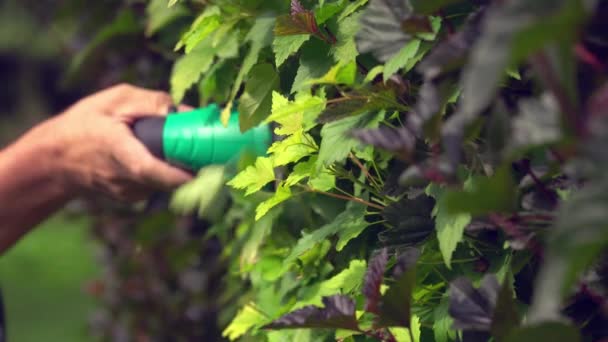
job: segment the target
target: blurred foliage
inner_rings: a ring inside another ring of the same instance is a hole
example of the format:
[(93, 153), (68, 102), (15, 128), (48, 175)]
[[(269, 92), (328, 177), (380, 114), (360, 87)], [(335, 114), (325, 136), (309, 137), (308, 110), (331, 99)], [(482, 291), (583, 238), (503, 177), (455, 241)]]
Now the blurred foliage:
[[(55, 18), (70, 18), (86, 7), (88, 16), (72, 18), (71, 43), (86, 37), (63, 70), (62, 86), (71, 87), (86, 78), (95, 80), (93, 89), (122, 80), (170, 91), (175, 101), (199, 106), (215, 101), (228, 113), (236, 105), (242, 131), (264, 122), (275, 124), (275, 140), (267, 155), (253, 160), (244, 157), (237, 166), (201, 170), (199, 178), (170, 197), (160, 196), (143, 208), (119, 208), (110, 215), (104, 208), (94, 209), (99, 218), (94, 232), (103, 245), (104, 274), (94, 292), (103, 302), (93, 330), (103, 340), (157, 340), (377, 341), (526, 341), (536, 339), (596, 340), (606, 337), (605, 235), (605, 158), (606, 46), (607, 2), (588, 0), (531, 1), (433, 0), (179, 1), (153, 0), (67, 6)], [(180, 212), (180, 216), (167, 212), (168, 205)], [(217, 186), (223, 178), (229, 186)]]

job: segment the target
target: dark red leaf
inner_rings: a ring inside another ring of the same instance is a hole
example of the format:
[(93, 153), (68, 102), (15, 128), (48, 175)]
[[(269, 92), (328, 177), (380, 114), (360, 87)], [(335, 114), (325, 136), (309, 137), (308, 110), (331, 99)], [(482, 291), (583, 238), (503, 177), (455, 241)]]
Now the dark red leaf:
[(492, 318), (500, 287), (499, 283), (494, 275), (486, 275), (483, 279), (480, 288), (476, 289), (472, 285), (471, 281), (466, 278), (462, 277), (456, 279), (450, 283), (450, 291), (449, 314), (454, 320), (454, 328), (464, 330), (489, 331), (492, 323)]
[(388, 253), (386, 248), (384, 248), (379, 253), (374, 256), (370, 262), (366, 273), (363, 287), (363, 291), (362, 291), (366, 298), (366, 303), (365, 310), (369, 312), (378, 313), (378, 304), (381, 295), (380, 288), (383, 281), (386, 266), (388, 259)]
[(353, 136), (364, 143), (386, 150), (394, 152), (403, 152), (408, 156), (413, 152), (416, 142), (414, 135), (405, 127), (401, 127), (397, 129), (385, 126), (373, 129), (360, 129), (352, 132)]
[(305, 34), (319, 35), (318, 36), (323, 39), (325, 37), (321, 35), (313, 12), (305, 9), (297, 0), (292, 0), (291, 5), (291, 15), (284, 15), (277, 17), (274, 30), (274, 34), (278, 36)]
[(355, 302), (350, 298), (343, 295), (333, 295), (335, 296), (323, 297), (322, 300), (325, 307), (321, 308), (313, 305), (304, 307), (287, 314), (267, 325), (263, 328), (274, 329), (315, 328), (347, 329), (350, 330), (359, 330), (355, 312)]
[(403, 31), (409, 34), (426, 33), (432, 33), (433, 29), (429, 17), (420, 15), (414, 15), (401, 22), (401, 27)]
[(292, 0), (291, 3), (291, 15), (294, 16), (298, 14), (306, 12), (306, 10), (301, 4), (298, 0)]
[(382, 297), (379, 307), (378, 325), (384, 327), (399, 326), (410, 327), (411, 321), (412, 292), (416, 281), (415, 265), (420, 253), (418, 249), (410, 248), (399, 256), (393, 272), (394, 281)]

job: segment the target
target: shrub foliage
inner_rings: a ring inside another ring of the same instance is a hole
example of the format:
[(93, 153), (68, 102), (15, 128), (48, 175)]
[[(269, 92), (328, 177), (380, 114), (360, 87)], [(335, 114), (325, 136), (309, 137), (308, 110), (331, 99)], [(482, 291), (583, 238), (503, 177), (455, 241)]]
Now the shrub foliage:
[[(255, 158), (244, 156), (235, 164), (202, 168), (198, 178), (172, 195), (170, 206), (181, 215), (195, 213), (206, 225), (205, 233), (186, 237), (174, 232), (173, 221), (153, 221), (181, 237), (161, 240), (164, 248), (142, 246), (163, 255), (163, 275), (190, 271), (191, 277), (182, 276), (178, 309), (164, 311), (166, 317), (183, 317), (143, 325), (149, 336), (157, 336), (150, 327), (163, 327), (193, 337), (185, 329), (202, 320), (201, 283), (206, 267), (217, 271), (214, 304), (223, 338), (231, 340), (304, 341), (499, 341), (590, 341), (607, 335), (603, 252), (608, 240), (608, 160), (604, 144), (608, 142), (608, 115), (606, 2), (590, 0), (270, 0), (225, 0), (203, 1), (153, 0), (147, 5), (147, 38), (168, 48), (167, 56), (177, 55), (169, 80), (174, 101), (203, 106), (214, 102), (222, 107), (224, 122), (233, 108), (238, 108), (243, 132), (259, 124), (272, 124), (275, 139), (266, 156)], [(222, 246), (212, 259), (202, 257), (211, 243)], [(150, 242), (150, 235), (132, 237)], [(166, 290), (168, 277), (157, 286)]]

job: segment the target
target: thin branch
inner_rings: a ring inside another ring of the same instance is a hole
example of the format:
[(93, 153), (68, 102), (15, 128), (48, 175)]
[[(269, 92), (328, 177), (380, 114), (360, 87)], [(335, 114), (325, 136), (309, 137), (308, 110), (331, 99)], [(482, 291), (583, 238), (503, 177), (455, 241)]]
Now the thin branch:
[(380, 206), (357, 197), (347, 196), (333, 193), (317, 190), (307, 186), (301, 185), (297, 184), (306, 190), (306, 191), (316, 193), (322, 194), (327, 196), (345, 200), (350, 201), (356, 202), (374, 208), (381, 210), (384, 210), (384, 207)]
[(371, 175), (369, 171), (357, 157), (351, 152), (349, 155), (350, 159), (357, 165), (374, 186), (378, 189), (380, 189), (380, 188), (374, 177)]

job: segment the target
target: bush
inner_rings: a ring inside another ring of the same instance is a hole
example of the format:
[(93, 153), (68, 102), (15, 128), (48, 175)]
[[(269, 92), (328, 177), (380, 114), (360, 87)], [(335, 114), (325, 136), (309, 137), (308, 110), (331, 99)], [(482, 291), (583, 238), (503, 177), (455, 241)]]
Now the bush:
[(198, 178), (172, 195), (170, 206), (180, 215), (196, 213), (199, 229), (174, 227), (177, 219), (162, 211), (125, 230), (124, 245), (108, 247), (108, 261), (116, 277), (102, 331), (109, 337), (119, 324), (124, 334), (163, 340), (215, 339), (209, 323), (215, 317), (222, 336), (231, 340), (306, 341), (334, 340), (345, 341), (473, 341), (596, 340), (606, 336), (605, 285), (602, 254), (608, 240), (606, 158), (602, 145), (608, 141), (606, 114), (606, 2), (587, 0), (527, 1), (442, 0), (270, 1), (221, 0), (206, 2), (152, 0), (147, 6), (146, 36), (169, 56), (178, 53), (170, 79), (173, 101), (201, 105), (220, 103), (225, 121), (233, 106), (238, 108), (243, 132), (263, 122), (274, 125), (275, 139), (266, 156), (251, 160), (244, 157), (237, 166), (202, 168)]

